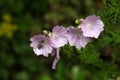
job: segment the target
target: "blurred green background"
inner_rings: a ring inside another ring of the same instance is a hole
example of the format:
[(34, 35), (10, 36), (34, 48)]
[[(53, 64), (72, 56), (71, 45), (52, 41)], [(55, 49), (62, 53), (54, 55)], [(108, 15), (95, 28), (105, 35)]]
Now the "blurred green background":
[[(120, 80), (120, 0), (0, 0), (0, 80)], [(103, 21), (105, 26), (104, 27), (105, 29), (100, 36), (99, 39), (92, 39), (92, 40), (84, 49), (78, 50), (73, 47), (71, 47), (67, 45), (61, 48), (60, 52), (61, 58), (59, 62), (58, 63), (57, 68), (55, 71), (51, 69), (52, 62), (55, 58), (50, 56), (51, 57), (36, 56), (30, 46), (30, 42), (29, 39), (34, 35), (43, 33), (42, 32), (42, 30), (51, 30), (56, 25), (62, 25), (66, 27), (70, 26), (71, 25), (75, 25), (74, 21), (77, 19), (84, 18), (90, 15), (95, 14), (101, 16), (102, 21)]]

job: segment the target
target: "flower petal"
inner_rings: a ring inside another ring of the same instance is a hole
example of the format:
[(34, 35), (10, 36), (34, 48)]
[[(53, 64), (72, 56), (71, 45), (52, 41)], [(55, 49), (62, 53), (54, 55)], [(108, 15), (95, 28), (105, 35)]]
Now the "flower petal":
[(88, 16), (85, 20), (82, 21), (84, 22), (80, 23), (82, 24), (77, 27), (80, 28), (81, 28), (83, 32), (83, 35), (86, 37), (91, 37), (98, 38), (100, 34), (104, 29), (104, 27), (103, 29), (104, 25), (102, 21), (99, 16), (91, 15), (92, 16)]

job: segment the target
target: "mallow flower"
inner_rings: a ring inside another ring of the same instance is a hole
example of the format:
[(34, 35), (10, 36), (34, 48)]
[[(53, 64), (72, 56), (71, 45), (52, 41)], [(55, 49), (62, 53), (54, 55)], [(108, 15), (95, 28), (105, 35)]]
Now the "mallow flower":
[(52, 44), (50, 40), (50, 38), (45, 36), (47, 33), (47, 31), (43, 31), (43, 34), (45, 35), (37, 35), (33, 36), (30, 40), (31, 42), (30, 46), (33, 48), (33, 52), (34, 51), (36, 55), (42, 55), (48, 57), (49, 53), (52, 57), (53, 56), (55, 55), (56, 56), (54, 60), (52, 65), (52, 69), (56, 69), (56, 65), (60, 58), (59, 51), (60, 48), (54, 48), (51, 46)]
[(51, 43), (52, 47), (57, 48), (59, 48), (65, 45), (66, 43), (67, 45), (68, 40), (67, 42), (67, 37), (65, 35), (67, 31), (67, 29), (61, 26), (55, 26), (52, 31), (53, 32), (49, 34), (50, 39), (52, 43), (52, 45)]
[(63, 45), (67, 44), (68, 41), (66, 36), (65, 36), (67, 32), (67, 29), (62, 26), (55, 26), (52, 31), (49, 35), (50, 41), (51, 39), (51, 46), (54, 48), (56, 57), (55, 58), (52, 65), (52, 69), (56, 69), (56, 65), (60, 58), (60, 52), (59, 54), (60, 47), (65, 46)]
[(33, 36), (31, 39), (30, 37), (31, 44), (29, 45), (33, 48), (33, 52), (34, 51), (36, 55), (42, 55), (48, 57), (48, 55), (52, 52), (53, 48), (50, 44), (51, 43), (49, 39), (50, 38), (48, 38), (44, 35), (37, 35)]
[(99, 16), (93, 15), (91, 15), (86, 18), (87, 19), (82, 20), (82, 23), (77, 27), (82, 30), (83, 34), (83, 36), (87, 37), (91, 37), (98, 38), (100, 34), (104, 29), (104, 27), (103, 29), (104, 25), (102, 21)]
[(70, 46), (74, 46), (78, 49), (80, 50), (83, 46), (83, 49), (89, 41), (90, 43), (90, 38), (86, 37), (84, 37), (81, 30), (73, 27), (74, 26), (71, 26), (67, 28), (67, 32), (66, 36), (68, 39)]
[(99, 16), (92, 15), (90, 16), (89, 16), (85, 19), (81, 19), (77, 21), (78, 25), (78, 28), (74, 28), (73, 26), (67, 27), (69, 28), (65, 28), (62, 26), (55, 26), (52, 31), (53, 32), (48, 33), (47, 30), (45, 30), (43, 31), (43, 35), (39, 34), (41, 35), (37, 35), (33, 36), (30, 40), (31, 42), (30, 46), (33, 48), (33, 52), (34, 51), (36, 55), (42, 55), (48, 57), (49, 53), (52, 56), (56, 55), (55, 56), (55, 58), (52, 64), (52, 69), (56, 69), (56, 65), (57, 63), (60, 59), (60, 48), (69, 42), (70, 46), (74, 46), (78, 49), (80, 50), (80, 49), (85, 47), (88, 43), (89, 41), (90, 43), (90, 38), (98, 38), (100, 34), (104, 29), (103, 27), (104, 25)]

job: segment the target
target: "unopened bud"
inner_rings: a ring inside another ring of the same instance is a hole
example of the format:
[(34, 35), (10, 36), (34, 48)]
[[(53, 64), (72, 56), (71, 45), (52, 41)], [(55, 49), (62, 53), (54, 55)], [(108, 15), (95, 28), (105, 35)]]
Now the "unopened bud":
[(83, 22), (84, 19), (80, 18), (82, 19), (79, 19), (75, 20), (75, 23), (78, 25)]
[(43, 34), (46, 35), (48, 34), (48, 31), (47, 30), (43, 30)]
[(84, 19), (82, 17), (80, 20), (80, 23), (82, 23)]
[(75, 23), (78, 25), (80, 24), (80, 20), (78, 19), (74, 21), (76, 22)]

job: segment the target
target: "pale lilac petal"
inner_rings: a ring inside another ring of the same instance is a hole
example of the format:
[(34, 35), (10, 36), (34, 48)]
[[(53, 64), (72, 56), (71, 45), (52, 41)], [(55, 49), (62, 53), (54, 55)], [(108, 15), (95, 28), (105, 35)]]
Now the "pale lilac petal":
[(66, 36), (68, 39), (70, 46), (74, 46), (78, 49), (80, 50), (80, 49), (85, 47), (86, 46), (89, 41), (90, 43), (90, 38), (86, 37), (84, 37), (81, 30), (79, 29), (73, 28), (75, 27), (70, 26), (68, 29), (68, 31), (66, 35)]
[(88, 43), (89, 41), (90, 43), (90, 38), (86, 37), (85, 38), (82, 34), (78, 36), (76, 42), (75, 43), (75, 47), (80, 50), (80, 49), (85, 47)]
[(32, 37), (31, 36), (30, 40), (32, 43), (31, 42), (30, 46), (35, 48), (38, 47), (39, 41), (41, 40), (45, 40), (45, 36), (43, 35), (36, 35)]
[(43, 48), (39, 49), (38, 48), (34, 48), (33, 51), (34, 51), (36, 55), (42, 55), (46, 57), (48, 57), (48, 52), (46, 52)]
[(46, 44), (43, 46), (44, 54), (43, 55), (47, 57), (48, 57), (48, 54), (52, 52), (53, 48), (48, 44)]
[(76, 40), (76, 36), (68, 36), (68, 39), (70, 46), (74, 46)]
[(75, 44), (75, 47), (80, 50), (82, 47), (78, 39)]
[(33, 51), (34, 51), (36, 55), (42, 55), (43, 54), (43, 50), (41, 48), (41, 50), (37, 48), (34, 48)]
[(67, 45), (67, 37), (65, 35), (67, 31), (66, 28), (65, 28), (61, 26), (56, 26), (55, 28), (54, 26), (52, 33), (49, 34), (50, 39), (52, 47), (57, 48), (64, 46), (66, 43)]
[(66, 34), (67, 31), (66, 28), (65, 28), (62, 26), (55, 26), (52, 31), (52, 32), (60, 35), (60, 36), (64, 36), (62, 35)]
[(82, 34), (87, 37), (91, 37), (98, 38), (100, 34), (101, 31), (102, 33), (103, 29), (102, 27), (101, 29), (97, 30), (99, 29), (94, 29), (94, 33), (93, 31), (87, 31)]
[(86, 37), (85, 38), (82, 34), (81, 36), (80, 39), (81, 37), (80, 43), (83, 48), (88, 44), (89, 41), (90, 43), (90, 38)]
[(65, 45), (66, 43), (67, 45), (67, 38), (65, 37), (59, 37), (55, 39), (53, 38), (51, 38), (52, 44), (51, 44), (53, 47), (58, 48)]
[(33, 48), (33, 52), (34, 51), (36, 55), (42, 55), (48, 57), (48, 56), (52, 51), (53, 49), (51, 45), (50, 46), (50, 42), (48, 38), (43, 35), (37, 35), (33, 36), (30, 40), (31, 42), (30, 46)]
[(70, 46), (74, 46), (77, 36), (76, 35), (76, 31), (74, 27), (72, 26), (71, 26), (66, 30), (68, 30), (66, 36), (68, 39)]
[(41, 39), (45, 39), (45, 36), (43, 35), (36, 35), (32, 37), (31, 36), (30, 41), (39, 41)]
[(38, 46), (39, 42), (34, 42), (30, 44), (30, 46), (35, 48), (36, 47)]
[(103, 29), (104, 25), (99, 16), (98, 16), (93, 15), (89, 16), (85, 19), (83, 21), (78, 27), (78, 28), (82, 29), (83, 33), (84, 36), (87, 37), (91, 37), (98, 38), (100, 34), (104, 29), (104, 27)]

